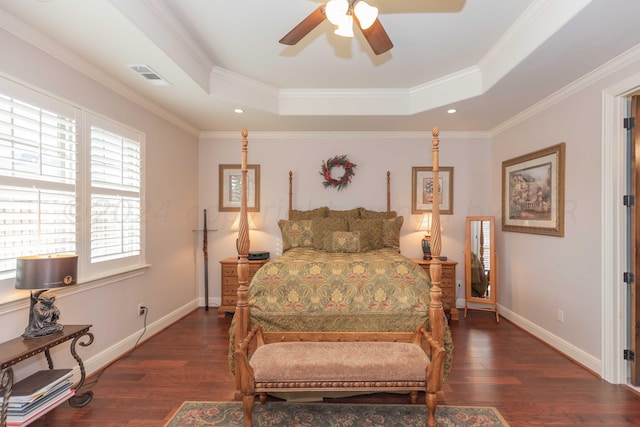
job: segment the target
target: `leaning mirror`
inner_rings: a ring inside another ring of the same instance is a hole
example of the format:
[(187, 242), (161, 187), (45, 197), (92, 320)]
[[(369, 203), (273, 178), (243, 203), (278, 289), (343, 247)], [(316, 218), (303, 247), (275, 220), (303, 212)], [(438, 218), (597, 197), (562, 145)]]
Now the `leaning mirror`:
[(497, 259), (495, 247), (495, 216), (474, 216), (466, 218), (465, 274), (465, 310), (464, 315), (466, 319), (468, 310), (478, 310), (495, 312), (496, 321), (499, 321), (497, 302), (498, 280)]

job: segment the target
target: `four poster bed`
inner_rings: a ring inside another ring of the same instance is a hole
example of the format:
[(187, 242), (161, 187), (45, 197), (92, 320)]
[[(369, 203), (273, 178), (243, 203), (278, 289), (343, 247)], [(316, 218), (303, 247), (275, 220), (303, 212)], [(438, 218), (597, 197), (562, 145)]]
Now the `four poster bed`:
[[(439, 259), (441, 244), (439, 206), (434, 202), (432, 216), (432, 261), (429, 277), (420, 266), (400, 254), (399, 239), (403, 219), (390, 209), (390, 173), (387, 171), (387, 211), (374, 211), (362, 208), (338, 211), (324, 207), (305, 211), (293, 210), (292, 195), (292, 172), (289, 176), (289, 219), (279, 221), (283, 244), (283, 255), (266, 263), (254, 276), (250, 285), (247, 280), (249, 243), (246, 193), (243, 185), (238, 238), (238, 301), (230, 332), (229, 363), (236, 376), (236, 398), (250, 399), (246, 406), (253, 406), (253, 392), (247, 392), (247, 378), (254, 378), (249, 356), (262, 344), (312, 341), (417, 343), (429, 359), (436, 356), (438, 346), (443, 346), (441, 368), (431, 367), (429, 386), (424, 379), (421, 388), (404, 387), (409, 390), (427, 390), (427, 400), (430, 411), (430, 424), (435, 410), (435, 396), (449, 372), (453, 347), (450, 333), (442, 307), (440, 283), (442, 267)], [(242, 181), (246, 184), (248, 132), (242, 129)], [(433, 131), (433, 179), (437, 181), (439, 133), (436, 127)], [(372, 391), (390, 390), (394, 388), (370, 387)], [(419, 336), (417, 328), (422, 328), (424, 336)], [(259, 335), (257, 344), (254, 335)]]

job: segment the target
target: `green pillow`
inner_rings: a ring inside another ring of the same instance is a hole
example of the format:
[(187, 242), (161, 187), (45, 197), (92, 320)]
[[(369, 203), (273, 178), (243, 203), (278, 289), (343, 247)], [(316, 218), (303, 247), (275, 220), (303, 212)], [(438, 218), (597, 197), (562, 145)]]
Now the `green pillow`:
[(361, 247), (359, 251), (363, 252), (370, 250), (378, 249), (382, 248), (382, 219), (357, 219), (349, 218), (349, 231), (360, 231), (360, 243)]
[(400, 252), (400, 234), (401, 228), (403, 224), (403, 216), (398, 216), (395, 218), (382, 221), (382, 246), (396, 249)]
[(357, 232), (334, 231), (332, 234), (332, 245), (331, 252), (350, 253), (355, 253), (360, 252), (360, 233), (356, 231)]
[(345, 210), (329, 210), (328, 215), (328, 217), (355, 218), (359, 218), (360, 216), (360, 209), (358, 208), (353, 208), (355, 209)]
[(298, 247), (313, 247), (313, 235), (312, 220), (279, 220), (278, 224), (280, 228), (282, 237), (283, 253), (290, 249)]
[(308, 220), (312, 219), (317, 218), (327, 217), (329, 211), (329, 207), (321, 207), (316, 209), (308, 210), (289, 210), (289, 220)]
[(331, 251), (332, 245), (332, 233), (335, 231), (348, 231), (348, 224), (346, 218), (336, 217), (330, 217), (326, 218), (316, 218), (312, 220), (313, 240), (313, 247), (318, 250)]
[(360, 208), (360, 218), (365, 219), (392, 219), (397, 217), (396, 211), (376, 211), (368, 210), (364, 208)]

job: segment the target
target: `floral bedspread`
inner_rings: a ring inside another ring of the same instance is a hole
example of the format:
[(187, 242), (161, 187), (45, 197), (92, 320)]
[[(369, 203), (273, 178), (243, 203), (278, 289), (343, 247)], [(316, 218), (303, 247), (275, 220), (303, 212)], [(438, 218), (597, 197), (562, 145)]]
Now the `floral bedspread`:
[(392, 249), (387, 248), (361, 253), (329, 253), (306, 248), (295, 248), (287, 251), (284, 255), (269, 262), (256, 273), (250, 285), (249, 302), (253, 314), (263, 311), (273, 314), (285, 314), (304, 313), (308, 315), (321, 314), (382, 314), (407, 313), (424, 315), (428, 312), (429, 294), (429, 279), (422, 268)]
[[(361, 253), (330, 253), (307, 248), (294, 248), (265, 264), (254, 276), (249, 286), (249, 300), (251, 324), (260, 324), (264, 331), (341, 331), (380, 332), (413, 331), (418, 324), (428, 324), (428, 311), (430, 283), (428, 276), (421, 267), (390, 247)], [(448, 355), (445, 365), (445, 373), (449, 371), (452, 347), (448, 325), (445, 329), (445, 345)], [(232, 366), (233, 336), (231, 336), (229, 357)], [(233, 335), (233, 326), (229, 331)]]

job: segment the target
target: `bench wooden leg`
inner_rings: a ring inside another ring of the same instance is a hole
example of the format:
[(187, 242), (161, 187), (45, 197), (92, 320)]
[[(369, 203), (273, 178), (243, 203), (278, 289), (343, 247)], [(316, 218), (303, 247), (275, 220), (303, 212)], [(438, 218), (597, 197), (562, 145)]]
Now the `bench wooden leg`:
[(244, 427), (253, 427), (252, 418), (252, 413), (255, 399), (254, 394), (245, 394), (243, 398), (244, 420)]
[(259, 401), (261, 404), (265, 404), (267, 399), (267, 393), (259, 393)]
[(437, 427), (436, 421), (435, 414), (437, 403), (437, 393), (426, 393), (425, 399), (428, 412), (428, 427)]
[(410, 392), (410, 400), (412, 404), (416, 404), (418, 399), (418, 391), (413, 390), (411, 391)]

